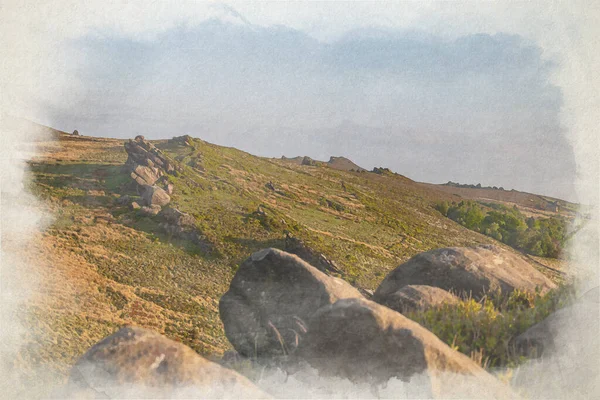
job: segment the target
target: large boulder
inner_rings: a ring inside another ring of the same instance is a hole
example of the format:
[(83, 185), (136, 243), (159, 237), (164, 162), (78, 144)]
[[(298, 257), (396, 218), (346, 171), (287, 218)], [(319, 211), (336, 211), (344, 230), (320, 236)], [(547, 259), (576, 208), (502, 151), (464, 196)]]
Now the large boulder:
[(240, 266), (230, 285), (228, 292), (221, 298), (219, 305), (220, 316), (224, 325), (226, 336), (238, 352), (246, 357), (259, 358), (265, 356), (287, 355), (294, 351), (306, 331), (306, 322), (320, 307), (332, 304), (340, 299), (346, 298), (361, 297), (360, 293), (349, 284), (340, 279), (328, 276), (294, 255), (270, 247), (255, 253)]
[(144, 185), (142, 188), (142, 200), (146, 206), (150, 206), (157, 205), (162, 207), (168, 204), (171, 200), (169, 195), (161, 188), (155, 185), (154, 186)]
[(230, 398), (234, 397), (269, 398), (243, 376), (205, 359), (188, 347), (149, 330), (135, 327), (125, 327), (91, 347), (76, 363), (71, 369), (69, 386), (71, 393), (84, 394), (86, 390), (104, 394), (109, 398), (141, 398), (149, 395), (154, 398), (192, 397), (197, 398)]
[(538, 288), (542, 293), (557, 286), (521, 257), (509, 251), (496, 246), (488, 245), (482, 245), (474, 247), (458, 247), (438, 249), (418, 254), (391, 272), (383, 281), (374, 294), (374, 300), (384, 305), (390, 296), (406, 285), (427, 285), (436, 287), (462, 295), (470, 295), (477, 299), (481, 298), (487, 291), (500, 290), (507, 295), (516, 289), (534, 292)]
[(424, 285), (408, 285), (401, 288), (397, 291), (385, 297), (385, 300), (382, 304), (398, 312), (403, 313), (414, 311), (421, 311), (440, 306), (444, 304), (458, 304), (459, 298), (445, 290), (435, 287)]
[(410, 382), (405, 388), (410, 391), (409, 397), (430, 398), (511, 398), (508, 388), (490, 375), (468, 357), (451, 349), (433, 334), (415, 322), (388, 308), (366, 299), (355, 298), (341, 300), (332, 305), (326, 306), (317, 311), (308, 322), (308, 330), (295, 355), (317, 369), (322, 376), (345, 378), (357, 384), (369, 384), (374, 386), (393, 385), (394, 380)]

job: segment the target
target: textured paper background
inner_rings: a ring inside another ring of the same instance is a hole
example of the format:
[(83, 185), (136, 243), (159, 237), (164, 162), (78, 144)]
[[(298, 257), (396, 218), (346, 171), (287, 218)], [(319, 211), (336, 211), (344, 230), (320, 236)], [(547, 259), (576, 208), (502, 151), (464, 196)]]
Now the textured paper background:
[[(327, 38), (353, 26), (377, 24), (400, 28), (415, 28), (433, 32), (459, 34), (483, 32), (502, 32), (519, 34), (538, 44), (551, 56), (557, 56), (562, 61), (551, 81), (562, 89), (564, 104), (560, 116), (574, 150), (577, 164), (576, 190), (579, 202), (596, 205), (593, 221), (574, 246), (577, 262), (585, 277), (583, 291), (598, 285), (598, 248), (599, 150), (598, 141), (599, 113), (600, 27), (600, 7), (596, 1), (562, 2), (465, 2), (355, 3), (327, 2), (305, 5), (282, 3), (227, 3), (258, 24), (285, 24), (318, 33)], [(95, 29), (110, 29), (132, 35), (151, 35), (184, 21), (192, 23), (206, 17), (206, 5), (195, 2), (132, 2), (22, 1), (2, 0), (0, 4), (0, 108), (3, 115), (13, 115), (52, 125), (51, 108), (60, 106), (61, 98), (69, 98), (74, 83), (68, 73), (74, 61), (66, 58), (60, 49), (64, 42), (75, 39)], [(45, 217), (36, 211), (35, 200), (22, 191), (24, 160), (31, 156), (34, 149), (20, 145), (26, 137), (0, 124), (2, 214), (1, 218), (2, 240), (1, 280), (2, 298), (1, 329), (2, 387), (13, 387), (6, 362), (19, 346), (19, 330), (27, 328), (15, 324), (14, 311), (35, 289), (35, 267), (25, 263), (21, 252), (26, 252), (29, 234), (43, 223)], [(595, 365), (600, 361), (591, 356), (565, 360), (559, 356), (534, 370), (542, 385), (549, 380), (559, 384), (555, 396), (566, 398), (581, 385), (572, 375), (578, 366)], [(585, 328), (570, 324), (563, 328), (567, 337)], [(572, 346), (585, 348), (589, 343), (574, 342)], [(589, 398), (600, 397), (600, 392), (590, 393)]]

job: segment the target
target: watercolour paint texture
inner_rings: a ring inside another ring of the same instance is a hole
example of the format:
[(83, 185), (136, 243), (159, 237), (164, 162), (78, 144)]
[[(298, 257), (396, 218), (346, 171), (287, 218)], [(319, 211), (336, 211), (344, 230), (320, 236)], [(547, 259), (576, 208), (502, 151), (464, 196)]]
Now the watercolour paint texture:
[(353, 398), (591, 399), (600, 397), (599, 121), (600, 7), (595, 1), (533, 2), (411, 2), (359, 1), (355, 2), (39, 1), (0, 0), (0, 399), (246, 398), (339, 399)]

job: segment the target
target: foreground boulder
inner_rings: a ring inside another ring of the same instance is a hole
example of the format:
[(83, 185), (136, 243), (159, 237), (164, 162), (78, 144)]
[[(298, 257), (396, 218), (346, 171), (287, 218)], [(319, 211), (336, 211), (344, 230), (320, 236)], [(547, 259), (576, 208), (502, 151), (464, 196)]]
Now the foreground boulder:
[(397, 291), (387, 296), (382, 304), (398, 312), (403, 313), (414, 311), (421, 311), (440, 306), (444, 304), (458, 304), (459, 298), (445, 290), (435, 287), (424, 285), (408, 285), (401, 288)]
[(247, 357), (273, 356), (290, 354), (295, 350), (306, 331), (306, 322), (320, 307), (332, 304), (340, 299), (346, 298), (361, 297), (360, 293), (349, 284), (340, 279), (328, 276), (294, 255), (270, 247), (255, 253), (241, 265), (231, 283), (228, 292), (220, 299), (219, 310), (227, 338), (239, 353)]
[(418, 254), (391, 272), (384, 280), (376, 291), (373, 299), (381, 304), (385, 304), (389, 297), (406, 285), (427, 285), (436, 287), (459, 294), (471, 295), (477, 299), (481, 298), (485, 293), (491, 290), (501, 290), (505, 295), (516, 289), (533, 292), (537, 288), (543, 293), (557, 286), (518, 255), (496, 246), (483, 245), (475, 247), (458, 247), (438, 249)]
[(466, 356), (451, 349), (433, 334), (415, 322), (388, 308), (365, 299), (354, 298), (341, 300), (317, 311), (309, 321), (307, 334), (296, 352), (296, 356), (306, 361), (324, 376), (346, 378), (355, 383), (364, 383), (377, 386), (390, 383), (393, 379), (411, 383), (407, 387), (409, 397), (434, 398), (511, 398), (509, 390)]
[(233, 397), (250, 398), (269, 398), (244, 377), (205, 359), (188, 347), (149, 330), (132, 327), (126, 327), (96, 344), (83, 355), (72, 368), (70, 376), (70, 392), (79, 395), (88, 391), (102, 393), (110, 398), (137, 397), (171, 398), (176, 397), (213, 398)]

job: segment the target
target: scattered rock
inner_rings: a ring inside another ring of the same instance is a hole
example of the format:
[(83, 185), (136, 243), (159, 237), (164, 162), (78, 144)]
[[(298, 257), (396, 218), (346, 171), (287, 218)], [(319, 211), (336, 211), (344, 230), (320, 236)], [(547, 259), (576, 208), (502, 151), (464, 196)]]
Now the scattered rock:
[(219, 310), (227, 338), (240, 354), (247, 357), (256, 357), (286, 355), (292, 353), (298, 345), (306, 331), (306, 321), (322, 306), (332, 304), (340, 298), (362, 297), (360, 293), (349, 284), (340, 279), (328, 276), (294, 255), (270, 247), (255, 253), (240, 266), (230, 285), (228, 292), (220, 299)]
[(323, 375), (346, 378), (355, 383), (368, 383), (376, 386), (385, 384), (393, 378), (409, 382), (408, 390), (416, 390), (407, 397), (432, 398), (511, 398), (509, 390), (466, 356), (453, 350), (430, 332), (415, 322), (388, 308), (368, 300), (359, 298), (340, 300), (317, 311), (308, 321), (308, 332), (298, 348), (295, 356), (306, 361)]
[(379, 299), (381, 304), (401, 313), (411, 312), (409, 311), (425, 310), (446, 304), (458, 304), (459, 298), (445, 290), (435, 287), (424, 285), (407, 285), (395, 292), (390, 294), (383, 299)]
[(140, 212), (141, 210), (142, 214), (149, 216), (154, 216), (158, 214), (161, 210), (161, 206), (157, 205), (153, 205), (151, 206), (147, 206), (141, 207)]
[(162, 221), (159, 226), (163, 231), (169, 235), (185, 240), (189, 240), (199, 246), (203, 251), (207, 252), (211, 250), (213, 246), (206, 240), (198, 229), (194, 217), (188, 214), (182, 212), (174, 208), (165, 208), (158, 214)]
[(252, 384), (247, 378), (207, 360), (188, 347), (149, 330), (133, 327), (125, 327), (91, 347), (76, 363), (71, 370), (69, 385), (72, 391), (87, 389), (101, 393), (110, 398), (141, 398), (149, 395), (155, 398), (193, 397), (212, 398), (269, 398), (266, 394)]
[(132, 210), (138, 210), (142, 207), (136, 202), (132, 202), (130, 206)]
[(173, 208), (166, 208), (161, 212), (161, 216), (165, 222), (173, 226), (184, 228), (191, 228), (195, 227), (195, 219), (190, 215), (182, 212), (177, 209)]
[(534, 292), (538, 287), (543, 293), (557, 286), (522, 258), (500, 247), (488, 245), (482, 245), (475, 247), (458, 247), (438, 249), (418, 254), (391, 272), (383, 281), (375, 293), (374, 300), (381, 304), (385, 303), (387, 298), (405, 286), (410, 285), (427, 285), (436, 287), (459, 294), (470, 294), (477, 299), (481, 298), (487, 291), (500, 289), (505, 295), (516, 289)]
[(174, 185), (171, 183), (166, 183), (164, 191), (165, 189), (166, 193), (170, 195), (173, 194), (174, 190)]
[(322, 271), (327, 273), (331, 272), (339, 274), (342, 274), (342, 272), (334, 261), (329, 259), (321, 253), (316, 252), (299, 239), (294, 237), (287, 233), (285, 239), (285, 250), (288, 252), (296, 255), (311, 265)]
[(163, 206), (167, 205), (171, 201), (170, 197), (164, 190), (159, 187), (155, 185), (154, 186), (144, 185), (142, 188), (142, 199), (145, 205), (150, 206), (154, 205)]
[(263, 217), (266, 216), (266, 213), (260, 204), (257, 208), (258, 209), (254, 211), (253, 214), (259, 217)]

